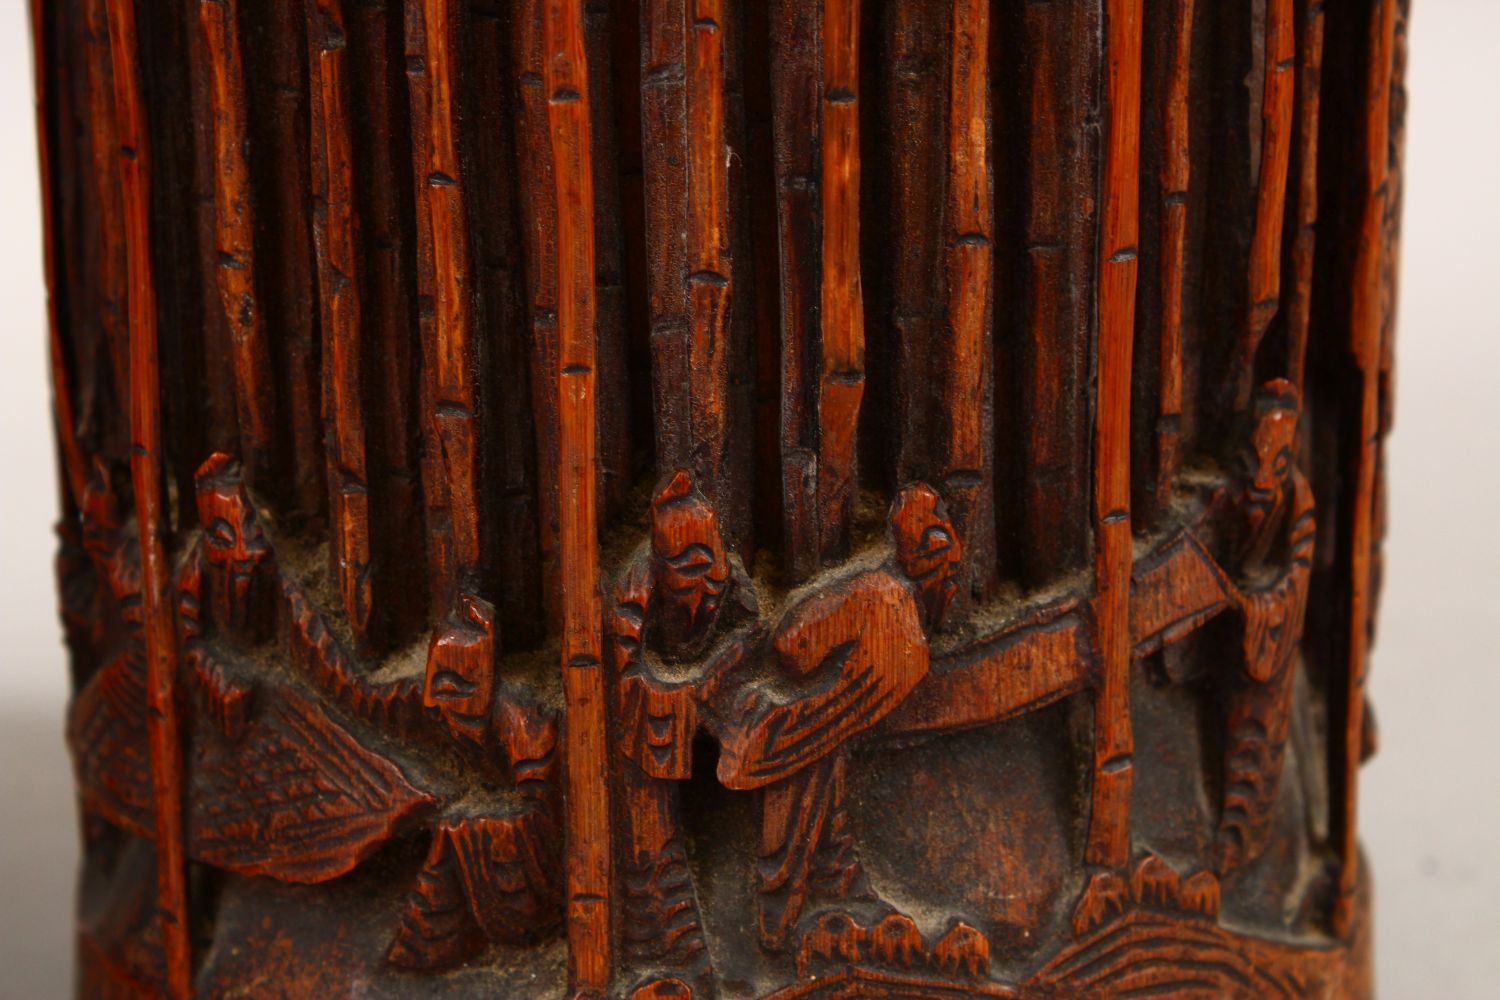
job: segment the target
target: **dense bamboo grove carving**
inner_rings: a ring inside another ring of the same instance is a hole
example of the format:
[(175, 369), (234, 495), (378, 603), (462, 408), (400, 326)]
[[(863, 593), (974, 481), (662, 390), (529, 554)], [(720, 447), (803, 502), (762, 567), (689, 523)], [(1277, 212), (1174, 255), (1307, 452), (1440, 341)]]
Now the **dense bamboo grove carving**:
[(1364, 689), (1381, 568), (1409, 0), (157, 0), (32, 0), (61, 516), (58, 574), (74, 694), (68, 717), (86, 848), (78, 902), (79, 996), (559, 996), (628, 1000), (798, 997), (1369, 996), (1369, 887), (1357, 843), (1358, 769), (1376, 743)]

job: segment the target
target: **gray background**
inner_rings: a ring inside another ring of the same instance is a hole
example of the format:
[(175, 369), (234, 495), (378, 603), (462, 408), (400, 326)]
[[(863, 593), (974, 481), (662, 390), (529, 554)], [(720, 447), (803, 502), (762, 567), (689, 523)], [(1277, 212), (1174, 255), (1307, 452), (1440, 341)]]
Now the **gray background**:
[[(1494, 518), (1500, 484), (1496, 381), (1500, 376), (1500, 326), (1493, 297), (1500, 280), (1500, 140), (1500, 72), (1500, 0), (1417, 0), (1411, 29), (1410, 108), (1397, 374), (1398, 418), (1389, 453), (1392, 496), (1387, 581), (1371, 679), (1384, 746), (1362, 782), (1362, 832), (1377, 875), (1377, 978), (1382, 997), (1458, 1000), (1500, 997), (1500, 819), (1494, 763), (1500, 738), (1500, 660), (1487, 626), (1500, 624), (1491, 588), (1500, 559), (1500, 536)], [(48, 1000), (68, 994), (71, 962), (70, 911), (77, 848), (68, 765), (61, 739), (65, 673), (50, 576), (56, 499), (48, 405), (29, 48), (23, 0), (2, 0), (0, 8), (0, 223), (0, 320), (8, 328), (0, 341), (0, 664), (5, 679), (0, 704), (0, 1000)]]

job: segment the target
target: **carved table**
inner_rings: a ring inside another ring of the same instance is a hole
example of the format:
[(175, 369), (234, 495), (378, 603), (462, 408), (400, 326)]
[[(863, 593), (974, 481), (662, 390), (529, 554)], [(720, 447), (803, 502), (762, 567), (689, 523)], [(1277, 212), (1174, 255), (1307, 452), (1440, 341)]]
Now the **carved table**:
[(68, 719), (86, 847), (78, 901), (79, 996), (357, 996), (800, 997), (1369, 996), (1370, 912), (1356, 834), (1358, 767), (1375, 745), (1364, 691), (1384, 527), (1381, 443), (1389, 418), (1407, 0), (510, 0), (32, 0), (62, 512), (58, 573), (74, 691)]

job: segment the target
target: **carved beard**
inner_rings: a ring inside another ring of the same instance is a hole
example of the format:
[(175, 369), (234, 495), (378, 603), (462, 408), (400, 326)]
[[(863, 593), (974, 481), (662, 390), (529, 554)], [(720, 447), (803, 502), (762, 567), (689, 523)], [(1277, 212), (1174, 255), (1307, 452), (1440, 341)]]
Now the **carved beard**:
[(668, 654), (677, 657), (691, 657), (701, 649), (713, 629), (729, 587), (730, 577), (727, 565), (706, 546), (694, 545), (672, 557), (662, 560), (658, 580), (664, 591), (660, 620), (661, 638)]
[(256, 623), (255, 607), (259, 602), (257, 581), (269, 550), (251, 509), (232, 499), (222, 506), (223, 513), (230, 516), (214, 518), (206, 528), (206, 555), (208, 563), (216, 571), (212, 576), (213, 613), (216, 625), (234, 634), (247, 634)]

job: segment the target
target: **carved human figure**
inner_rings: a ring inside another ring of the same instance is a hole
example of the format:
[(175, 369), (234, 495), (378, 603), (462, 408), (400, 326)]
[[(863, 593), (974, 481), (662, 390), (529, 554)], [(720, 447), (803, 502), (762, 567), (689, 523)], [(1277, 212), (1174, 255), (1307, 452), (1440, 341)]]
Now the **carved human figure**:
[(940, 627), (954, 594), (963, 549), (935, 491), (924, 484), (902, 489), (889, 517), (896, 548), (892, 562), (820, 585), (812, 595), (794, 603), (774, 632), (769, 655), (777, 676), (770, 684), (748, 683), (736, 692), (723, 732), (718, 778), (731, 789), (759, 789), (762, 819), (759, 843), (759, 931), (763, 948), (782, 951), (814, 902), (875, 901), (858, 861), (844, 811), (845, 760), (849, 741), (889, 715), (929, 672), (928, 633)]
[(700, 997), (712, 995), (715, 988), (686, 857), (680, 818), (679, 783), (692, 777), (692, 742), (700, 726), (701, 711), (759, 637), (759, 615), (754, 588), (738, 561), (728, 554), (714, 509), (700, 496), (689, 473), (679, 470), (652, 501), (650, 541), (638, 550), (616, 583), (607, 619), (610, 633), (610, 665), (618, 696), (619, 714), (617, 770), (623, 829), (621, 857), (626, 959), (675, 972), (692, 985)]
[(405, 968), (438, 969), (464, 961), (488, 943), (526, 944), (555, 928), (561, 913), (559, 789), (557, 783), (557, 719), (517, 691), (499, 683), (494, 606), (474, 594), (459, 593), (455, 612), (433, 632), (422, 687), (422, 707), (442, 724), (458, 753), (479, 766), (498, 759), (518, 794), (519, 804), (488, 800), (483, 795), (451, 806), (438, 820), (426, 859), (402, 913), (400, 925), (387, 954), (392, 963)]
[(261, 638), (271, 620), (269, 570), (274, 567), (270, 545), (245, 486), (240, 463), (223, 453), (215, 453), (198, 468), (196, 476), (196, 503), (203, 535), (202, 551), (206, 565), (203, 613), (220, 629), (231, 634), (251, 633), (248, 638)]
[(1267, 843), (1290, 726), (1293, 682), (1308, 595), (1315, 531), (1314, 502), (1310, 486), (1295, 460), (1300, 402), (1296, 388), (1282, 379), (1264, 384), (1256, 396), (1251, 432), (1244, 453), (1244, 478), (1231, 498), (1238, 523), (1231, 527), (1231, 545), (1242, 619), (1240, 672), (1231, 680), (1226, 712), (1224, 792), (1216, 849), (1219, 871), (1227, 871), (1257, 857)]

